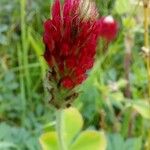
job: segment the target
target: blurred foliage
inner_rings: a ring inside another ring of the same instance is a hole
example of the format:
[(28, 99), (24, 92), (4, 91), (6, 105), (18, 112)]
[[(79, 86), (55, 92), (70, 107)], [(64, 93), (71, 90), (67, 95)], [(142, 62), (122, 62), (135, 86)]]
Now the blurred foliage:
[[(61, 118), (60, 124), (57, 126), (61, 126), (61, 131), (60, 131), (63, 138), (63, 142), (66, 148), (66, 149), (73, 150), (92, 150), (90, 149), (97, 150), (105, 150), (106, 148), (106, 139), (104, 134), (101, 130), (101, 132), (92, 130), (81, 131), (84, 123), (82, 116), (76, 108), (70, 107), (72, 108), (61, 110), (63, 111), (58, 112)], [(43, 134), (40, 138), (40, 142), (43, 150), (58, 150), (59, 148), (59, 146), (58, 135), (56, 131), (51, 131)]]
[[(97, 60), (93, 69), (89, 73), (89, 78), (81, 87), (81, 93), (74, 105), (80, 110), (83, 115), (85, 122), (84, 128), (97, 129), (103, 129), (108, 136), (108, 150), (115, 150), (122, 149), (126, 150), (133, 147), (132, 150), (143, 150), (148, 144), (148, 139), (150, 139), (150, 133), (148, 133), (150, 126), (149, 116), (150, 111), (150, 107), (147, 101), (148, 97), (147, 92), (147, 72), (143, 58), (140, 54), (144, 41), (143, 36), (143, 26), (141, 8), (127, 0), (96, 0), (101, 16), (112, 14), (119, 24), (119, 31), (117, 39), (116, 39), (103, 54), (99, 45), (98, 50)], [(51, 0), (35, 0), (15, 0), (11, 1), (7, 0), (0, 0), (0, 150), (11, 149), (32, 150), (36, 150), (40, 149), (38, 138), (44, 130), (48, 131), (54, 128), (48, 123), (54, 120), (54, 111), (48, 103), (49, 97), (43, 87), (43, 84), (46, 67), (42, 57), (44, 49), (42, 42), (43, 25), (43, 21), (50, 16), (50, 12), (49, 7), (51, 3)], [(131, 94), (130, 98), (125, 96), (125, 92), (127, 84), (125, 75), (124, 60), (126, 48), (125, 37), (131, 37), (132, 46), (129, 77), (130, 89)]]
[(142, 141), (141, 138), (130, 138), (125, 141), (124, 140), (121, 136), (122, 135), (116, 134), (110, 134), (108, 137), (108, 146), (107, 150), (121, 150), (119, 149), (126, 150), (141, 150), (142, 145)]

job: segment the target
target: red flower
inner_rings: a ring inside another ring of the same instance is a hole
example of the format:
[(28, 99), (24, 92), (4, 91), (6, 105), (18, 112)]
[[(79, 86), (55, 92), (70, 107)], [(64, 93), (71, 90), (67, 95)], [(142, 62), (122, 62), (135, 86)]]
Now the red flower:
[(98, 15), (98, 12), (96, 8), (95, 3), (89, 0), (64, 0), (64, 2), (61, 6), (60, 0), (55, 0), (52, 9), (52, 19), (48, 19), (44, 24), (44, 29), (45, 29), (43, 38), (46, 49), (44, 55), (45, 59), (51, 68), (56, 71), (58, 83), (65, 88), (70, 89), (81, 83), (85, 80), (87, 76), (86, 74), (88, 70), (92, 68), (96, 51), (96, 47), (98, 39), (100, 35), (104, 37), (109, 40), (111, 40), (114, 38), (116, 31), (110, 30), (115, 27), (115, 23), (108, 23), (107, 18), (97, 19)]
[(118, 30), (118, 26), (116, 21), (114, 20), (112, 16), (105, 16), (107, 17), (103, 17), (100, 21), (101, 27), (100, 33), (101, 37), (105, 38), (107, 41), (112, 41), (116, 36)]

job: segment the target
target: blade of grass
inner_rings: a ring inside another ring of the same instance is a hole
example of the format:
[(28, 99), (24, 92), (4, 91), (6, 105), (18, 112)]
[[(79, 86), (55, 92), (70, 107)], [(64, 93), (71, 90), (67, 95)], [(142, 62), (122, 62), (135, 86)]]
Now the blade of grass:
[(31, 29), (29, 29), (28, 32), (28, 39), (30, 43), (38, 58), (41, 65), (41, 72), (42, 78), (44, 78), (46, 73), (46, 67), (47, 69), (46, 64), (44, 60), (42, 55), (43, 55), (44, 46), (43, 48), (42, 44), (40, 40), (35, 40), (36, 38), (35, 37), (33, 38), (31, 31)]
[[(25, 90), (25, 86), (23, 74), (22, 70), (19, 70), (19, 76), (20, 90), (21, 96), (22, 110), (22, 118), (21, 116), (22, 121), (21, 119), (22, 124), (24, 124), (24, 120), (26, 119), (24, 119), (26, 115), (26, 99)], [(18, 44), (17, 51), (18, 65), (21, 66), (22, 66), (22, 57), (21, 46), (19, 45)]]
[(26, 83), (25, 81), (26, 86), (27, 94), (29, 101), (31, 101), (31, 95), (30, 90), (31, 92), (30, 88), (31, 90), (31, 82), (30, 75), (28, 67), (28, 42), (26, 36), (27, 36), (26, 27), (26, 19), (25, 21), (26, 13), (26, 0), (22, 0), (20, 1), (21, 13), (21, 41), (22, 45), (23, 57), (23, 64), (25, 67), (24, 72), (25, 70), (25, 77)]
[(21, 70), (27, 69), (25, 68), (27, 67), (29, 69), (36, 68), (40, 67), (40, 63), (31, 63), (27, 66), (21, 65), (22, 66), (15, 67), (11, 69), (10, 70), (10, 71), (17, 72)]

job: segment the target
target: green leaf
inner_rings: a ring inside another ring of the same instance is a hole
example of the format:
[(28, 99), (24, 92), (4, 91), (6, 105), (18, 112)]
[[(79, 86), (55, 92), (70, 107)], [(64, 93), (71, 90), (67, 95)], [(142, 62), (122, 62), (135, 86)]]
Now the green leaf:
[(121, 79), (117, 82), (117, 86), (120, 88), (122, 88), (126, 87), (127, 83), (127, 80), (123, 79)]
[(141, 138), (131, 138), (133, 139), (128, 139), (125, 144), (125, 149), (123, 150), (141, 150), (142, 142)]
[(3, 149), (13, 148), (18, 149), (16, 145), (14, 143), (8, 142), (0, 142), (0, 149), (1, 149), (5, 150)]
[(115, 9), (117, 13), (121, 15), (130, 11), (131, 5), (129, 0), (117, 0), (115, 5)]
[(69, 150), (105, 150), (106, 148), (106, 140), (103, 132), (89, 131), (86, 131), (82, 132), (78, 138), (77, 138), (75, 142), (71, 147)]
[(118, 92), (111, 93), (110, 95), (110, 99), (113, 101), (115, 101), (119, 103), (120, 102), (124, 101), (124, 96), (122, 92), (118, 91)]
[(150, 119), (150, 104), (146, 101), (142, 100), (144, 101), (140, 100), (138, 101), (133, 101), (131, 105), (131, 107), (135, 109), (136, 111), (142, 115), (142, 117), (147, 118), (145, 119)]
[(37, 39), (36, 39), (35, 35), (34, 38), (32, 34), (32, 30), (29, 26), (28, 33), (28, 39), (32, 47), (35, 52), (35, 53), (37, 56), (40, 62), (42, 71), (42, 76), (44, 77), (46, 72), (45, 71), (47, 67), (47, 66), (43, 57), (42, 56), (44, 52), (43, 51), (44, 48), (41, 42), (41, 40)]
[(121, 135), (119, 134), (110, 134), (108, 137), (108, 143), (107, 150), (141, 150), (142, 140), (141, 138), (130, 138), (125, 141)]
[[(106, 140), (103, 132), (91, 131), (87, 131), (79, 133), (82, 128), (83, 124), (83, 120), (81, 115), (77, 109), (73, 108), (69, 108), (62, 111), (62, 121), (60, 125), (61, 125), (61, 130), (63, 137), (63, 141), (66, 146), (68, 150), (105, 150), (106, 146)], [(58, 150), (59, 148), (59, 139), (56, 132), (50, 132), (42, 135), (40, 139), (40, 142), (43, 150)]]
[(55, 129), (56, 122), (51, 122), (47, 124), (43, 127), (44, 131), (44, 132), (48, 132), (56, 130)]
[(111, 134), (110, 136), (109, 134), (108, 141), (108, 145), (107, 150), (124, 150), (124, 142), (123, 137), (119, 134)]
[(58, 138), (56, 132), (50, 132), (43, 134), (40, 138), (40, 143), (42, 147), (43, 150), (58, 150), (59, 149), (58, 146)]
[(64, 134), (65, 140), (68, 146), (69, 144), (70, 146), (70, 144), (74, 138), (80, 131), (82, 128), (83, 124), (83, 120), (81, 115), (79, 111), (75, 108), (67, 108), (69, 109), (65, 109), (63, 113), (63, 123), (62, 127)]
[(0, 24), (0, 33), (5, 32), (8, 30), (8, 25), (4, 24)]
[(2, 34), (0, 34), (0, 44), (5, 45), (9, 44), (8, 43), (8, 40), (6, 36)]
[(134, 18), (132, 17), (133, 18), (129, 17), (125, 17), (124, 19), (123, 17), (123, 24), (126, 29), (130, 30), (134, 28), (135, 28), (136, 22)]

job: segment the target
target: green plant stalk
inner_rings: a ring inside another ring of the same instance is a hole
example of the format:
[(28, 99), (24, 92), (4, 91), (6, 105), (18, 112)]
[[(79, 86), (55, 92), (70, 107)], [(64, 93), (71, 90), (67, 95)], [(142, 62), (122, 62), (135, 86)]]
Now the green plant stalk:
[(27, 33), (25, 17), (26, 17), (26, 0), (22, 0), (20, 1), (21, 13), (21, 39), (23, 55), (22, 57), (23, 65), (25, 68), (24, 70), (26, 82), (26, 86), (28, 99), (32, 98), (31, 97), (30, 94), (31, 96), (30, 90), (31, 92), (30, 88), (31, 90), (31, 84), (30, 75), (28, 67), (28, 46)]
[(32, 30), (30, 27), (28, 30), (28, 39), (32, 47), (36, 54), (39, 59), (39, 61), (41, 65), (40, 64), (41, 68), (41, 73), (43, 80), (45, 78), (46, 70), (45, 72), (46, 68), (46, 64), (43, 58), (42, 53), (43, 55), (43, 49), (44, 49), (40, 44), (36, 44), (38, 43), (38, 40), (35, 40), (35, 39), (32, 34), (32, 32), (31, 34)]
[(129, 129), (130, 131), (129, 126), (129, 125), (131, 118), (132, 110), (130, 107), (126, 112), (124, 116), (122, 126), (121, 133), (124, 138), (127, 138), (128, 136), (129, 131), (130, 133)]
[(145, 150), (149, 150), (150, 148), (150, 141), (149, 143), (150, 139), (150, 131), (148, 131), (147, 139), (146, 144)]
[[(26, 106), (26, 101), (25, 90), (25, 86), (24, 82), (23, 73), (21, 69), (19, 69), (19, 75), (20, 89), (21, 96), (22, 110), (22, 115), (21, 120), (22, 124), (24, 124), (25, 112), (26, 108), (25, 110)], [(18, 63), (19, 67), (22, 66), (22, 62), (21, 55), (22, 57), (22, 52), (20, 51), (21, 47), (22, 46), (18, 45), (17, 50)]]
[[(143, 0), (144, 14), (144, 47), (149, 49), (149, 37), (148, 30), (149, 24), (148, 19), (149, 15), (148, 10), (149, 0)], [(148, 55), (145, 59), (147, 67), (148, 77), (148, 90), (149, 102), (150, 100), (150, 53), (148, 50)]]
[[(10, 70), (10, 71), (15, 72), (20, 72), (18, 71), (23, 70), (27, 67), (25, 66), (23, 66), (22, 64), (18, 66), (11, 69)], [(30, 65), (28, 65), (28, 69), (39, 68), (40, 67), (40, 63), (30, 63)], [(20, 57), (21, 59), (21, 54)], [(19, 48), (18, 50), (20, 50)], [(18, 55), (18, 57), (19, 57), (19, 56)]]
[[(149, 41), (149, 32), (148, 34), (149, 24), (148, 19), (149, 15), (148, 8), (149, 10), (148, 6), (149, 7), (150, 0), (143, 0), (144, 14), (144, 47), (148, 49), (149, 50), (148, 52), (148, 56), (144, 59), (146, 59), (147, 68), (148, 76), (148, 89), (149, 103), (150, 101), (150, 56)], [(150, 141), (149, 143), (150, 135), (150, 131), (148, 131), (148, 137), (146, 150), (149, 150), (150, 148)]]
[(64, 141), (63, 128), (63, 116), (62, 118), (63, 114), (63, 109), (59, 109), (58, 111), (57, 109), (56, 116), (56, 128), (59, 144), (59, 146), (60, 150), (67, 150), (67, 148)]
[(25, 22), (25, 13), (26, 15), (25, 10), (26, 0), (22, 0), (20, 1), (21, 13), (21, 34), (22, 46), (24, 50), (25, 48), (25, 44), (26, 36), (26, 32), (25, 27), (26, 29)]
[[(21, 45), (19, 50), (20, 50), (19, 54), (18, 58), (19, 57), (20, 64), (18, 65), (23, 66), (24, 66), (24, 62), (25, 46), (26, 35), (25, 26), (25, 4), (26, 6), (25, 1), (27, 0), (21, 0), (20, 3), (20, 13), (21, 17), (20, 15), (21, 19)], [(26, 92), (25, 94), (26, 90), (25, 89), (26, 87), (23, 74), (25, 72), (21, 71), (20, 72), (20, 84), (22, 96), (22, 124), (24, 124), (24, 122), (26, 114)]]

